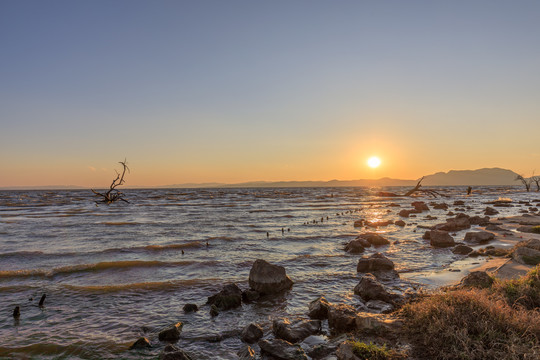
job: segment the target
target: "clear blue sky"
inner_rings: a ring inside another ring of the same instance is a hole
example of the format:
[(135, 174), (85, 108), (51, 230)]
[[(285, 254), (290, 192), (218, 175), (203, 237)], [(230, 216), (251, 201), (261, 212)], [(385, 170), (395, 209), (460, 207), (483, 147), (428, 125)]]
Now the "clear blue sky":
[[(415, 178), (437, 171), (498, 166), (527, 174), (540, 167), (539, 131), (540, 123), (540, 1), (70, 1), (0, 1), (0, 9), (0, 186), (70, 184), (89, 186), (108, 184), (115, 163), (127, 157), (132, 169), (129, 180), (132, 185), (154, 185), (190, 182), (236, 182), (254, 180), (318, 180), (390, 177)], [(364, 163), (370, 155), (382, 157), (382, 167), (370, 170)]]

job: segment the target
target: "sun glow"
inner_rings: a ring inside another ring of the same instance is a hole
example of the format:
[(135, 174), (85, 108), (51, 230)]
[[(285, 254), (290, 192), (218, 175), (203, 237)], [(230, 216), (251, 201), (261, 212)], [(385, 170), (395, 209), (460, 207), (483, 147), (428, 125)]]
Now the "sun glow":
[(380, 166), (381, 162), (380, 158), (373, 156), (374, 157), (370, 157), (367, 162), (368, 166), (372, 168), (378, 168), (376, 167)]

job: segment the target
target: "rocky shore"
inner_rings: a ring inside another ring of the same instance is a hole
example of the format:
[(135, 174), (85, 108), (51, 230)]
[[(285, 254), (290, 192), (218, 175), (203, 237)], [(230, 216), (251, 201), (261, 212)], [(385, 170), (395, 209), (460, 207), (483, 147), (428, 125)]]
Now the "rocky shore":
[[(449, 209), (449, 203), (414, 201), (410, 208), (399, 211), (399, 219), (392, 222), (369, 222), (363, 219), (355, 221), (354, 226), (366, 231), (344, 244), (343, 251), (359, 255), (355, 270), (360, 276), (353, 293), (359, 298), (356, 306), (327, 301), (323, 295), (306, 304), (305, 313), (292, 318), (277, 318), (265, 323), (238, 324), (238, 329), (213, 341), (221, 341), (228, 337), (239, 337), (245, 345), (237, 353), (237, 359), (310, 359), (339, 360), (420, 358), (414, 344), (404, 333), (403, 307), (430, 296), (434, 284), (440, 292), (474, 287), (488, 288), (496, 281), (519, 279), (540, 263), (540, 217), (538, 213), (539, 203), (522, 204), (525, 210), (522, 215), (506, 218), (495, 218), (497, 206), (508, 206), (507, 201), (496, 202), (485, 208), (482, 215), (469, 215), (464, 212), (448, 212), (446, 220), (428, 228), (418, 226), (419, 234), (430, 248), (449, 248), (463, 258), (449, 268), (437, 273), (416, 274), (412, 276), (397, 273), (395, 264), (384, 255), (383, 247), (390, 242), (377, 229), (393, 224), (407, 226), (404, 219), (435, 209)], [(249, 276), (249, 288), (243, 290), (235, 284), (226, 284), (218, 293), (210, 295), (204, 305), (186, 304), (183, 312), (207, 311), (214, 317), (225, 311), (241, 311), (241, 304), (256, 302), (276, 296), (294, 287), (294, 280), (287, 276), (285, 268), (260, 259), (253, 263)], [(174, 345), (186, 330), (181, 322), (170, 325), (158, 332), (156, 337), (141, 337), (130, 346), (131, 351), (144, 351), (149, 347), (166, 345), (160, 355), (160, 359), (197, 359), (197, 354), (191, 354)], [(361, 256), (365, 249), (373, 247), (382, 250), (369, 256)], [(457, 201), (450, 205), (458, 209), (465, 203)]]

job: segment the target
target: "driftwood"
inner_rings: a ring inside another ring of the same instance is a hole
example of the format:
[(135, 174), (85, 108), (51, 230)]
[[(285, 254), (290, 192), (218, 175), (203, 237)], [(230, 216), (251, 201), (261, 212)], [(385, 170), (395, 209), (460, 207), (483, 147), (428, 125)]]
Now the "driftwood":
[(377, 194), (378, 196), (391, 197), (409, 197), (413, 195), (415, 193), (422, 193), (426, 194), (430, 196), (437, 197), (437, 196), (446, 197), (446, 195), (440, 193), (434, 190), (427, 189), (423, 189), (420, 187), (422, 187), (421, 183), (424, 178), (423, 176), (418, 182), (414, 188), (408, 191), (404, 194), (397, 194), (389, 192), (378, 192)]
[(117, 176), (112, 182), (108, 191), (104, 193), (97, 192), (93, 189), (91, 189), (93, 193), (97, 196), (101, 198), (98, 202), (97, 200), (95, 204), (104, 203), (108, 205), (114, 202), (119, 201), (123, 201), (129, 203), (124, 197), (125, 194), (119, 191), (116, 187), (123, 185), (125, 181), (124, 178), (126, 171), (130, 171), (127, 165), (127, 161), (125, 159), (123, 162), (119, 162), (123, 167), (121, 175), (117, 170), (116, 172)]

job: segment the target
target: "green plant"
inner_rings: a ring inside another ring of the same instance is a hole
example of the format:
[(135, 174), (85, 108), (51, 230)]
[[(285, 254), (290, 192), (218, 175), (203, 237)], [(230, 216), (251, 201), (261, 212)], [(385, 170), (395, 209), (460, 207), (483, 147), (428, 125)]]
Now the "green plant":
[(391, 359), (392, 355), (390, 351), (386, 348), (386, 344), (381, 347), (376, 345), (371, 342), (368, 344), (362, 342), (357, 341), (352, 343), (353, 354), (363, 360), (384, 360)]

